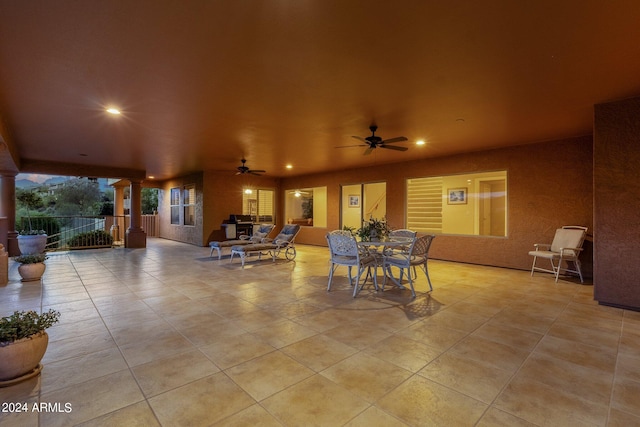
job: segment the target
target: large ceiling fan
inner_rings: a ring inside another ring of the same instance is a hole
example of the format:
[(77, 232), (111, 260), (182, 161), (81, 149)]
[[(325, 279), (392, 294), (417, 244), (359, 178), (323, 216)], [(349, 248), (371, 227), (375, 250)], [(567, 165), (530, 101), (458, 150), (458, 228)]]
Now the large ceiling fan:
[(376, 148), (381, 148), (390, 149), (398, 151), (407, 151), (409, 148), (400, 146), (390, 145), (395, 143), (408, 141), (407, 137), (401, 136), (383, 140), (381, 137), (374, 135), (377, 130), (377, 125), (372, 125), (368, 128), (371, 130), (372, 134), (371, 136), (365, 138), (357, 136), (351, 136), (354, 138), (360, 140), (365, 144), (352, 145), (348, 146), (340, 146), (335, 148), (340, 148), (353, 147), (358, 146), (367, 147), (363, 155), (369, 155)]
[(241, 158), (242, 165), (237, 167), (237, 170), (236, 175), (246, 174), (250, 174), (259, 176), (267, 171), (263, 170), (253, 170), (248, 167), (245, 165), (246, 161), (247, 160), (243, 158), (242, 160)]

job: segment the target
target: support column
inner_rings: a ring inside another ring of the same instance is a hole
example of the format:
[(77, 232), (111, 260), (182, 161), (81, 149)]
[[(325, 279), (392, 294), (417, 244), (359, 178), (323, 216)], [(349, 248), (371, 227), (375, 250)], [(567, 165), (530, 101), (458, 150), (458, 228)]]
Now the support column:
[(125, 231), (126, 223), (124, 213), (124, 187), (119, 185), (114, 187), (114, 222), (112, 236), (114, 236), (114, 240), (119, 240), (124, 239), (123, 234)]
[(125, 248), (146, 248), (146, 234), (141, 227), (141, 180), (130, 180), (130, 224), (125, 236)]
[(0, 217), (5, 217), (7, 220), (7, 231), (5, 235), (0, 236), (0, 241), (7, 249), (9, 256), (16, 256), (20, 254), (17, 237), (16, 224), (15, 193), (15, 173), (0, 173)]
[(120, 186), (114, 186), (114, 216), (124, 216), (124, 187)]
[(640, 221), (638, 221), (638, 209), (640, 205), (640, 183), (638, 179), (640, 172), (640, 96), (596, 105), (594, 117), (593, 183), (594, 187), (594, 246), (594, 297), (600, 304), (640, 311), (640, 288), (637, 283), (640, 272), (638, 257), (640, 249)]

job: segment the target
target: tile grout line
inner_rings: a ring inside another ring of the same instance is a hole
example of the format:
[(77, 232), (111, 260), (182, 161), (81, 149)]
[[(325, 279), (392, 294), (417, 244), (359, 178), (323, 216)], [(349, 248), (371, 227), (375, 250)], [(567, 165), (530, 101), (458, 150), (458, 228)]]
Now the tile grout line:
[[(163, 426), (152, 406), (149, 404), (148, 399), (143, 390), (140, 384), (124, 354), (120, 346), (112, 334), (111, 330), (105, 322), (102, 314), (96, 305), (92, 295), (87, 288), (85, 283), (78, 271), (72, 257), (69, 256), (69, 259), (91, 301), (91, 302), (99, 316), (101, 321), (119, 352), (123, 360), (127, 364), (127, 369), (135, 382), (143, 398), (143, 400), (148, 406), (159, 425)], [(112, 411), (81, 422), (85, 422), (122, 410), (125, 407), (118, 408)], [(95, 257), (92, 257), (94, 261), (104, 267), (111, 272), (111, 270)], [(134, 404), (140, 402), (135, 402)], [(130, 405), (124, 407), (131, 406)]]

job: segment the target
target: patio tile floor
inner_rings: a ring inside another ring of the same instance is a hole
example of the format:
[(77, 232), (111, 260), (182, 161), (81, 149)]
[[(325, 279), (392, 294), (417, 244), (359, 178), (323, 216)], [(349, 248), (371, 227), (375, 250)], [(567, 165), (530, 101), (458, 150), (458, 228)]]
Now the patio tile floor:
[[(223, 426), (515, 426), (640, 426), (640, 313), (598, 305), (593, 299), (593, 286), (568, 278), (555, 283), (551, 275), (431, 260), (429, 265), (434, 291), (428, 294), (425, 277), (418, 277), (415, 301), (408, 291), (389, 286), (381, 293), (367, 285), (354, 300), (345, 270), (337, 269), (331, 292), (327, 293), (328, 255), (327, 248), (299, 245), (295, 262), (249, 259), (246, 266), (209, 257), (209, 249), (151, 237), (146, 249), (89, 250), (51, 254), (42, 283), (20, 283), (15, 262), (10, 261), (9, 284), (0, 288), (0, 317), (18, 310), (60, 310), (61, 322), (49, 329), (50, 341), (41, 376), (0, 390), (0, 402), (27, 402), (28, 412), (0, 411), (0, 425), (5, 426)], [(43, 412), (32, 409), (42, 403), (48, 404)]]

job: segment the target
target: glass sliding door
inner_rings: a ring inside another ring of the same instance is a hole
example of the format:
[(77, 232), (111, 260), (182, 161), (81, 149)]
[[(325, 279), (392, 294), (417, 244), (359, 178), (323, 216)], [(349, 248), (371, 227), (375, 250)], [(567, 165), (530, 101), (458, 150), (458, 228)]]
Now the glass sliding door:
[(372, 218), (380, 220), (386, 218), (386, 182), (379, 182), (374, 183), (343, 185), (341, 189), (341, 227), (347, 227), (357, 229), (361, 227), (363, 222)]

